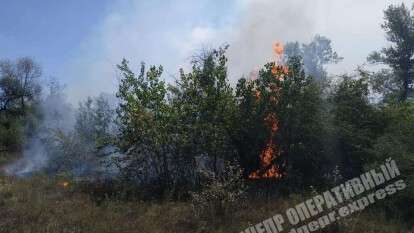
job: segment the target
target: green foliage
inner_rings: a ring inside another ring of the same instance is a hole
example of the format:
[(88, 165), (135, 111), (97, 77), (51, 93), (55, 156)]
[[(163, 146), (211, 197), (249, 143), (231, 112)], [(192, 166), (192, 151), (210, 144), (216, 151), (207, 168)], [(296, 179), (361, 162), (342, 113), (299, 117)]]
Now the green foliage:
[(398, 87), (397, 95), (399, 101), (405, 101), (409, 96), (412, 91), (412, 87), (411, 87), (413, 80), (413, 73), (414, 61), (413, 57), (414, 53), (414, 17), (411, 11), (403, 4), (399, 5), (391, 5), (384, 11), (385, 17), (385, 21), (382, 27), (386, 33), (386, 39), (392, 44), (388, 47), (385, 47), (378, 52), (374, 52), (368, 57), (368, 61), (373, 62), (379, 62), (388, 65), (392, 68), (394, 75), (388, 78), (394, 79), (394, 81)]
[[(253, 81), (240, 80), (238, 85), (237, 94), (239, 101), (239, 115), (237, 120), (238, 124), (236, 134), (237, 142), (241, 163), (248, 174), (257, 168), (259, 163), (259, 156), (269, 138), (269, 126), (267, 120), (267, 116), (276, 116), (279, 127), (273, 139), (280, 153), (273, 162), (277, 164), (283, 174), (287, 174), (286, 179), (292, 189), (313, 183), (322, 178), (324, 170), (322, 161), (324, 155), (321, 141), (318, 134), (323, 134), (321, 117), (322, 103), (320, 86), (309, 77), (305, 75), (302, 65), (298, 58), (291, 58), (288, 64), (289, 72), (285, 75), (279, 72), (276, 76), (272, 71), (274, 64), (270, 63), (266, 65), (264, 69), (259, 72), (259, 78)], [(281, 75), (284, 79), (278, 79)]]
[(126, 60), (123, 60), (121, 65), (118, 66), (122, 76), (117, 95), (121, 102), (118, 111), (117, 110), (120, 123), (121, 139), (121, 144), (132, 145), (141, 141), (156, 128), (155, 121), (161, 121), (165, 116), (164, 111), (166, 107), (166, 102), (165, 98), (166, 92), (166, 87), (164, 82), (159, 79), (163, 71), (162, 67), (152, 67), (146, 72), (144, 64), (141, 64), (141, 70), (137, 77), (130, 69)]
[(209, 219), (219, 217), (218, 220), (223, 221), (222, 217), (230, 217), (240, 206), (241, 201), (246, 198), (246, 186), (242, 174), (242, 170), (238, 165), (227, 162), (223, 172), (220, 176), (206, 170), (202, 170), (202, 178), (206, 179), (200, 191), (191, 193), (193, 209), (197, 216), (207, 218)]
[(130, 69), (126, 60), (123, 60), (122, 64), (118, 66), (122, 76), (117, 95), (121, 102), (117, 111), (120, 131), (119, 145), (127, 152), (127, 156), (126, 160), (121, 162), (128, 164), (123, 171), (126, 179), (143, 183), (153, 182), (162, 194), (165, 189), (169, 189), (174, 184), (171, 164), (172, 154), (176, 149), (176, 145), (177, 136), (172, 131), (176, 127), (173, 123), (175, 118), (175, 114), (167, 103), (166, 95), (167, 88), (164, 82), (159, 79), (162, 73), (162, 67), (157, 68), (153, 66), (147, 72), (144, 64), (141, 64), (141, 70), (137, 77)]
[(136, 179), (143, 183), (153, 182), (163, 190), (167, 188), (175, 195), (180, 195), (180, 189), (197, 185), (194, 165), (199, 159), (215, 172), (219, 172), (219, 167), (223, 160), (232, 158), (234, 151), (229, 133), (233, 119), (232, 115), (235, 110), (235, 103), (232, 90), (227, 82), (226, 59), (224, 55), (225, 49), (218, 49), (201, 55), (194, 59), (192, 71), (186, 75), (182, 69), (176, 86), (167, 87), (160, 79), (162, 68), (151, 67), (147, 73), (143, 64), (140, 73), (137, 77), (130, 69), (125, 60), (119, 67), (123, 77), (117, 95), (121, 101), (118, 111), (118, 115), (120, 126), (120, 146), (128, 152), (126, 175), (129, 179)]
[(322, 124), (323, 120), (323, 110), (321, 94), (321, 87), (316, 83), (312, 77), (306, 76), (299, 60), (291, 59), (289, 62), (289, 76), (285, 80), (280, 99), (281, 110), (279, 114), (280, 118), (280, 132), (279, 136), (281, 153), (281, 162), (285, 164), (288, 182), (288, 186), (303, 188), (309, 185), (320, 187), (326, 182), (323, 177), (330, 165), (328, 160), (324, 151), (323, 139), (325, 135), (325, 131)]
[[(56, 173), (62, 172), (81, 176), (89, 174), (99, 167), (103, 150), (117, 146), (123, 154), (109, 152), (122, 172), (114, 181), (119, 189), (127, 187), (122, 193), (150, 199), (165, 197), (183, 200), (191, 199), (199, 219), (209, 219), (214, 216), (229, 217), (248, 191), (246, 183), (257, 189), (261, 182), (267, 185), (268, 193), (295, 192), (302, 192), (312, 188), (323, 189), (344, 179), (359, 175), (362, 171), (391, 156), (400, 163), (403, 175), (408, 184), (414, 182), (413, 158), (414, 106), (407, 101), (397, 104), (395, 98), (407, 99), (408, 95), (399, 93), (410, 80), (412, 70), (411, 37), (411, 13), (403, 6), (387, 9), (385, 27), (389, 40), (395, 44), (370, 57), (389, 65), (394, 69), (371, 73), (360, 69), (356, 76), (345, 75), (333, 85), (320, 81), (327, 76), (325, 69), (326, 64), (339, 62), (341, 58), (332, 50), (329, 38), (318, 36), (309, 44), (290, 43), (286, 48), (285, 67), (271, 62), (263, 66), (255, 80), (240, 79), (235, 90), (228, 83), (226, 47), (204, 52), (194, 57), (190, 71), (181, 70), (175, 85), (167, 85), (162, 79), (163, 67), (150, 66), (148, 70), (143, 62), (136, 74), (125, 59), (118, 67), (121, 77), (117, 93), (119, 103), (116, 113), (104, 97), (90, 98), (80, 103), (73, 128), (48, 127), (47, 124), (62, 123), (61, 115), (57, 121), (46, 113), (42, 116), (38, 85), (35, 81), (39, 74), (35, 65), (25, 59), (14, 64), (7, 62), (0, 65), (0, 150), (20, 150), (28, 138), (40, 135), (39, 140), (50, 160), (46, 171)], [(405, 204), (413, 201), (414, 189), (407, 188), (407, 192), (380, 207), (392, 210), (393, 205), (402, 208)], [(249, 175), (257, 171), (268, 171), (275, 167), (280, 177), (263, 180), (249, 179)], [(414, 210), (410, 207), (391, 215), (410, 219)], [(384, 96), (386, 100), (375, 104), (370, 101), (371, 90)], [(261, 155), (270, 147), (273, 153), (270, 163), (264, 165)], [(43, 102), (63, 105), (61, 98), (51, 95)], [(42, 117), (49, 121), (39, 130), (39, 122)], [(21, 85), (23, 76), (19, 72), (27, 73), (26, 85)]]
[[(77, 176), (95, 175), (101, 172), (101, 167), (105, 164), (101, 164), (100, 157), (104, 155), (105, 147), (113, 145), (115, 140), (114, 121), (114, 115), (115, 111), (109, 105), (108, 101), (102, 96), (95, 98), (88, 97), (86, 101), (80, 103), (75, 116), (76, 120), (73, 128), (63, 127), (59, 124), (48, 126), (42, 126), (38, 133), (36, 138), (39, 145), (35, 145), (43, 148), (44, 156), (50, 159), (45, 167), (46, 171), (53, 174), (64, 172)], [(52, 119), (59, 118), (61, 113), (57, 113), (58, 116), (48, 116), (49, 123), (55, 120), (59, 121), (63, 119)], [(58, 94), (53, 92), (53, 96), (57, 99)], [(64, 124), (69, 124), (65, 121)]]
[(90, 174), (91, 171), (89, 166), (94, 167), (97, 162), (96, 147), (91, 141), (86, 142), (78, 135), (76, 133), (72, 132), (55, 131), (50, 133), (49, 137), (41, 139), (43, 144), (50, 159), (49, 164), (45, 170), (50, 173), (62, 173), (62, 172), (71, 174), (75, 176), (80, 176)]
[(106, 145), (112, 142), (113, 133), (114, 117), (114, 111), (109, 105), (106, 99), (102, 96), (99, 97), (93, 100), (90, 96), (84, 103), (80, 103), (76, 119), (75, 128), (76, 134), (80, 136), (82, 140), (93, 142), (98, 148)]
[(24, 115), (25, 109), (27, 103), (36, 100), (39, 96), (41, 89), (40, 85), (38, 83), (38, 79), (41, 75), (40, 67), (30, 58), (20, 58), (15, 62), (7, 61), (0, 61), (0, 112), (8, 112), (9, 114)]
[(330, 98), (331, 107), (332, 123), (335, 127), (331, 131), (332, 140), (330, 144), (333, 145), (331, 153), (335, 155), (339, 163), (342, 172), (345, 178), (350, 178), (362, 172), (363, 164), (367, 162), (372, 149), (373, 142), (383, 128), (383, 124), (381, 120), (381, 116), (374, 106), (369, 103), (368, 95), (369, 95), (367, 78), (361, 77), (356, 79), (348, 76), (344, 76), (342, 81), (338, 85)]
[(182, 136), (191, 140), (184, 142), (183, 146), (195, 156), (208, 156), (211, 160), (210, 167), (216, 172), (218, 172), (218, 159), (233, 159), (235, 151), (231, 141), (231, 135), (232, 125), (236, 108), (233, 92), (227, 80), (227, 69), (225, 53), (226, 48), (221, 49), (210, 51), (203, 54), (193, 60), (192, 72), (186, 74), (181, 70), (180, 80), (177, 81), (177, 87), (169, 87), (172, 91), (171, 102), (173, 108), (177, 111), (179, 123), (178, 124), (183, 126), (183, 134)]
[(410, 103), (402, 104), (385, 106), (382, 110), (386, 122), (385, 131), (375, 142), (374, 147), (374, 155), (369, 165), (374, 166), (378, 163), (375, 161), (380, 161), (390, 157), (394, 159), (397, 163), (401, 173), (401, 177), (408, 185), (406, 189), (396, 197), (384, 204), (386, 208), (392, 216), (397, 216), (406, 220), (411, 224), (414, 224), (412, 217), (414, 213), (414, 208), (410, 205), (406, 204), (414, 202), (414, 189), (412, 185), (414, 182), (414, 145), (413, 141), (414, 135), (414, 104)]
[(24, 135), (23, 128), (24, 130), (23, 124), (21, 121), (17, 121), (13, 119), (6, 119), (1, 121), (0, 128), (0, 136), (1, 138), (0, 151), (18, 151), (21, 147), (24, 142)]
[(398, 79), (396, 79), (392, 70), (388, 69), (382, 69), (376, 72), (371, 72), (364, 71), (369, 78), (370, 86), (375, 94), (378, 94), (382, 97), (379, 102), (386, 103), (390, 103), (390, 104), (398, 102), (400, 95), (400, 87)]
[(13, 62), (6, 60), (0, 62), (0, 140), (0, 150), (13, 151), (19, 151), (23, 145), (26, 137), (31, 135), (36, 129), (38, 121), (40, 117), (39, 113), (37, 112), (41, 89), (38, 79), (41, 75), (40, 67), (30, 58), (21, 58)]

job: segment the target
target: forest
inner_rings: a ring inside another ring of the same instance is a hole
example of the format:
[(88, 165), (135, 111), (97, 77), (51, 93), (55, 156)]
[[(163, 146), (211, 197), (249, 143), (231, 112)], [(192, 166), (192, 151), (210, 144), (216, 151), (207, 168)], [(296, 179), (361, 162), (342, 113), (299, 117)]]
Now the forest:
[(54, 78), (42, 84), (42, 68), (33, 58), (25, 57), (14, 60), (4, 58), (0, 62), (0, 232), (240, 232), (251, 233), (279, 231), (259, 231), (255, 224), (383, 164), (390, 158), (396, 163), (407, 188), (388, 198), (380, 201), (349, 217), (336, 222), (315, 232), (412, 232), (414, 228), (414, 141), (414, 14), (410, 7), (402, 5), (391, 5), (385, 10), (382, 25), (388, 45), (367, 55), (367, 62), (376, 65), (374, 70), (363, 66), (355, 67), (355, 72), (334, 76), (328, 74), (327, 65), (341, 63), (343, 58), (332, 47), (335, 42), (322, 35), (315, 35), (310, 43), (296, 42), (275, 42), (269, 45), (274, 54), (272, 60), (239, 79), (233, 85), (229, 80), (227, 51), (231, 44), (195, 53), (190, 62), (190, 70), (180, 69), (174, 83), (164, 81), (163, 66), (148, 65), (143, 62), (139, 65), (124, 59), (117, 66), (119, 82), (115, 93), (89, 97), (75, 106), (66, 100), (65, 85)]

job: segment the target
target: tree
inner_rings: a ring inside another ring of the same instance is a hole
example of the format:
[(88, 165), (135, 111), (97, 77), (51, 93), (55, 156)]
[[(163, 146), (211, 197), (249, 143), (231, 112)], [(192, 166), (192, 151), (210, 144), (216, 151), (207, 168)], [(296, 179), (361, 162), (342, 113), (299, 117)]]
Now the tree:
[[(122, 76), (117, 95), (120, 100), (118, 115), (121, 147), (128, 152), (129, 166), (125, 171), (131, 171), (130, 177), (136, 177), (147, 183), (158, 187), (160, 192), (167, 191), (177, 195), (177, 189), (187, 189), (198, 186), (197, 170), (201, 165), (216, 174), (222, 173), (224, 161), (234, 159), (235, 150), (232, 141), (230, 132), (234, 118), (232, 117), (236, 109), (235, 101), (232, 89), (227, 80), (227, 69), (225, 53), (225, 48), (208, 51), (193, 58), (192, 69), (188, 74), (180, 69), (180, 76), (176, 86), (171, 86), (167, 88), (164, 82), (160, 80), (162, 68), (151, 67), (147, 72), (143, 64), (138, 75), (132, 72), (125, 60), (119, 66)], [(148, 182), (155, 179), (157, 182)]]
[(80, 103), (77, 113), (75, 126), (75, 130), (78, 136), (84, 140), (89, 141), (96, 145), (97, 147), (101, 147), (106, 145), (110, 143), (112, 137), (114, 132), (113, 128), (114, 126), (114, 111), (109, 104), (107, 99), (102, 95), (98, 96), (100, 97), (94, 98), (88, 97), (86, 101)]
[(239, 111), (235, 136), (236, 144), (239, 152), (241, 164), (245, 169), (245, 176), (249, 176), (260, 166), (259, 155), (262, 156), (265, 150), (271, 149), (273, 156), (267, 170), (276, 164), (278, 172), (287, 183), (289, 189), (303, 188), (309, 185), (322, 184), (322, 177), (326, 170), (321, 135), (323, 136), (321, 106), (321, 91), (319, 86), (310, 76), (306, 76), (303, 69), (303, 65), (298, 57), (291, 57), (287, 63), (288, 72), (281, 70), (274, 72), (275, 63), (268, 63), (259, 73), (258, 79), (251, 81), (240, 79), (237, 88), (237, 97), (239, 101)]
[(334, 91), (330, 97), (329, 101), (331, 105), (330, 113), (332, 117), (333, 130), (330, 137), (331, 141), (330, 146), (333, 146), (331, 153), (335, 155), (343, 176), (346, 178), (350, 178), (359, 174), (362, 172), (364, 165), (368, 163), (372, 153), (372, 149), (375, 138), (382, 133), (383, 125), (378, 110), (371, 105), (368, 98), (369, 94), (368, 81), (366, 76), (358, 77), (343, 76), (341, 82), (335, 87)]
[(285, 54), (287, 58), (296, 57), (300, 57), (303, 59), (304, 67), (306, 74), (313, 76), (317, 80), (321, 80), (325, 79), (327, 74), (325, 69), (327, 64), (335, 64), (341, 61), (342, 59), (332, 48), (331, 44), (331, 40), (323, 36), (316, 35), (310, 43), (301, 45), (297, 42), (291, 42), (286, 44), (285, 49)]
[(38, 80), (41, 75), (41, 69), (31, 58), (19, 58), (16, 62), (6, 61), (0, 61), (0, 111), (8, 111), (9, 113), (24, 114), (26, 102), (36, 100), (39, 96), (41, 89), (40, 85), (38, 84)]
[(316, 187), (322, 187), (326, 182), (324, 175), (329, 172), (330, 164), (324, 149), (324, 142), (325, 130), (323, 127), (324, 118), (323, 113), (323, 106), (321, 85), (313, 76), (305, 74), (304, 65), (298, 58), (291, 58), (288, 62), (289, 70), (289, 74), (284, 83), (280, 100), (281, 110), (279, 114), (280, 118), (280, 132), (279, 136), (281, 154), (279, 164), (282, 164), (282, 170), (287, 176), (286, 180), (288, 188), (292, 189), (299, 188), (302, 190), (312, 185)]
[(17, 150), (23, 145), (23, 138), (34, 131), (39, 117), (38, 106), (40, 99), (41, 86), (39, 84), (39, 79), (41, 75), (41, 69), (31, 58), (21, 58), (14, 62), (6, 60), (4, 61), (0, 61), (0, 135), (2, 139), (0, 142), (0, 151), (5, 147), (5, 150)]
[(180, 109), (179, 114), (181, 125), (188, 126), (186, 133), (191, 140), (188, 145), (194, 156), (204, 156), (208, 158), (210, 167), (215, 173), (220, 172), (219, 165), (219, 161), (233, 159), (235, 154), (235, 150), (232, 144), (231, 135), (231, 128), (236, 107), (233, 91), (228, 82), (227, 75), (227, 59), (225, 56), (226, 47), (215, 50), (207, 51), (194, 58), (192, 62), (193, 65), (191, 73), (186, 74), (181, 70), (180, 78), (177, 82), (177, 87), (172, 87), (174, 109)]
[(386, 33), (386, 38), (391, 44), (390, 46), (382, 48), (379, 52), (374, 52), (368, 57), (368, 61), (375, 63), (382, 63), (388, 65), (392, 68), (394, 75), (390, 77), (396, 80), (399, 88), (398, 95), (401, 102), (405, 101), (409, 96), (412, 87), (414, 67), (414, 16), (410, 10), (403, 4), (397, 6), (393, 5), (389, 6), (384, 12), (385, 17), (385, 21), (382, 26)]
[[(414, 137), (414, 104), (410, 102), (405, 102), (407, 103), (390, 104), (383, 107), (381, 114), (384, 115), (384, 132), (375, 141), (373, 150), (374, 156), (370, 166), (373, 167), (378, 167), (378, 161), (384, 161), (388, 158), (392, 158), (396, 161), (401, 172), (401, 177), (406, 183), (410, 184), (414, 182), (414, 144), (412, 140)], [(414, 188), (410, 185), (406, 190), (397, 197), (387, 202), (382, 204), (387, 211), (394, 216), (397, 216), (406, 220), (410, 224), (414, 224), (414, 220), (412, 217), (414, 213), (414, 205), (407, 205), (407, 203), (412, 203), (414, 200)]]
[(173, 140), (176, 136), (170, 129), (174, 126), (170, 124), (171, 112), (167, 104), (166, 97), (167, 89), (165, 83), (160, 78), (164, 68), (152, 66), (147, 72), (144, 62), (141, 66), (138, 76), (130, 69), (127, 61), (124, 59), (118, 67), (122, 75), (117, 94), (120, 101), (117, 111), (119, 126), (119, 145), (127, 154), (126, 161), (122, 161), (128, 166), (122, 170), (125, 174), (124, 178), (143, 184), (151, 184), (161, 196), (164, 191), (169, 191), (173, 182), (171, 163), (172, 158), (171, 154), (175, 151), (175, 144)]
[(167, 90), (164, 82), (159, 79), (164, 69), (160, 66), (159, 68), (153, 66), (147, 71), (144, 63), (142, 63), (139, 75), (137, 76), (130, 69), (126, 60), (123, 60), (121, 64), (117, 66), (122, 76), (117, 94), (117, 96), (120, 100), (119, 107), (117, 112), (120, 123), (121, 139), (127, 146), (133, 145), (143, 139), (145, 135), (151, 127), (152, 122), (161, 119), (164, 115), (164, 110), (166, 106), (166, 102), (165, 99)]

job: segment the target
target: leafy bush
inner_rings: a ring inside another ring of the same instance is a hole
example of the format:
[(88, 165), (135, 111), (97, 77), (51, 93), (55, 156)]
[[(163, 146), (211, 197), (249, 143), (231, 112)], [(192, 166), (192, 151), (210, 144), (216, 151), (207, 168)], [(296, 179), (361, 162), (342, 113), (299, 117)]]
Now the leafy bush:
[(246, 197), (246, 187), (242, 175), (242, 170), (238, 165), (227, 162), (223, 170), (223, 173), (219, 175), (207, 170), (202, 170), (200, 175), (204, 181), (200, 191), (191, 193), (193, 209), (198, 216), (205, 217), (213, 219), (227, 216), (232, 213), (235, 209), (240, 208), (240, 203), (242, 199)]

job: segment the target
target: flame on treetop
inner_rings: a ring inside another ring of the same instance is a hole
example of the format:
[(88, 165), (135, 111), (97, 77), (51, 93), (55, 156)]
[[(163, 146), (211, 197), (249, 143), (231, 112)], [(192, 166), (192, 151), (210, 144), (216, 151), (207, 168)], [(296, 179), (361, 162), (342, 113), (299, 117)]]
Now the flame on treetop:
[[(260, 168), (257, 170), (252, 172), (249, 176), (250, 179), (279, 179), (282, 175), (278, 166), (273, 161), (280, 155), (280, 151), (275, 143), (273, 139), (277, 132), (279, 128), (279, 122), (276, 113), (270, 113), (265, 117), (264, 121), (266, 125), (270, 132), (269, 138), (265, 146), (262, 150), (260, 154)], [(288, 73), (288, 67), (282, 63), (282, 59), (284, 48), (283, 44), (279, 42), (273, 43), (273, 49), (275, 56), (274, 63), (271, 72), (275, 79), (282, 81), (284, 80)], [(271, 87), (270, 90), (272, 95), (270, 97), (270, 103), (274, 104), (278, 104), (281, 88), (279, 87)], [(261, 94), (259, 90), (256, 90), (254, 94), (257, 101), (261, 100)]]

